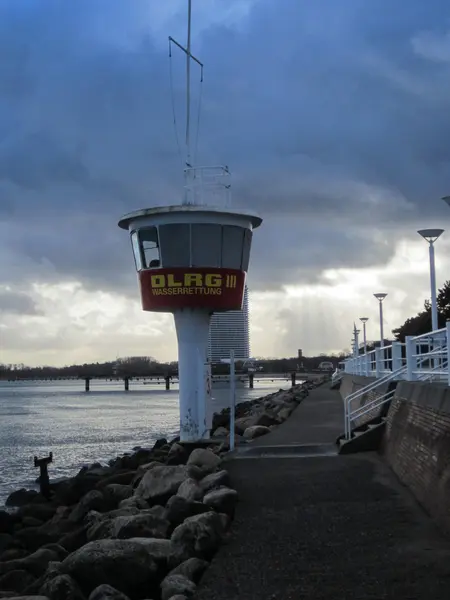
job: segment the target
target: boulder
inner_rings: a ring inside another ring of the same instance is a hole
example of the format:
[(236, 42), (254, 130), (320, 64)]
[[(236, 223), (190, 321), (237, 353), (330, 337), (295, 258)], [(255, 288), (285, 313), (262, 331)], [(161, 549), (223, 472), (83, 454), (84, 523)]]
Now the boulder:
[(53, 505), (49, 504), (26, 504), (18, 509), (17, 514), (16, 512), (18, 518), (30, 517), (38, 520), (44, 522), (48, 521), (53, 518), (57, 511), (57, 507)]
[(35, 577), (39, 577), (47, 568), (48, 564), (52, 561), (58, 560), (58, 556), (54, 551), (42, 548), (26, 557), (2, 563), (0, 563), (0, 575), (2, 575), (15, 570), (24, 570), (30, 573)]
[(47, 549), (52, 551), (58, 556), (58, 560), (62, 561), (69, 554), (67, 550), (63, 547), (58, 544), (54, 543), (53, 543), (45, 545), (41, 548), (43, 549)]
[(171, 539), (175, 552), (180, 559), (180, 562), (189, 558), (194, 557), (203, 558), (207, 560), (211, 558), (219, 546), (225, 534), (227, 524), (228, 520), (226, 516), (211, 511), (195, 516), (189, 517), (173, 531)]
[(293, 411), (293, 408), (289, 407), (283, 407), (278, 411), (277, 415), (280, 421), (284, 421), (290, 416)]
[(22, 592), (27, 586), (32, 584), (36, 580), (28, 571), (21, 569), (16, 569), (18, 570), (13, 570), (1, 576), (0, 577), (0, 590), (13, 590), (17, 592)]
[(189, 455), (187, 450), (181, 445), (177, 443), (173, 443), (168, 453), (167, 460), (167, 465), (182, 465), (186, 464)]
[(89, 600), (129, 600), (128, 596), (119, 591), (111, 586), (106, 584), (102, 584), (93, 590), (89, 597)]
[(84, 596), (81, 591), (78, 585), (70, 575), (57, 575), (56, 577), (46, 582), (40, 589), (40, 593), (44, 594), (53, 600), (85, 600)]
[(0, 533), (10, 533), (13, 531), (14, 525), (16, 521), (16, 517), (3, 510), (0, 510)]
[(71, 513), (69, 517), (69, 521), (76, 524), (80, 523), (88, 512), (91, 510), (95, 510), (99, 511), (105, 508), (106, 503), (104, 496), (100, 491), (96, 490), (92, 490), (83, 496), (83, 497), (75, 507)]
[(268, 427), (257, 425), (249, 427), (245, 429), (244, 434), (243, 433), (245, 439), (254, 439), (261, 436), (265, 435), (271, 431)]
[(6, 500), (5, 504), (6, 506), (19, 507), (29, 504), (42, 502), (43, 503), (49, 502), (35, 490), (26, 490), (24, 487), (11, 493)]
[(14, 540), (13, 536), (8, 533), (0, 533), (0, 555), (6, 550), (14, 545)]
[(194, 583), (183, 575), (169, 575), (161, 582), (161, 600), (170, 600), (175, 595), (181, 595), (187, 598), (192, 598), (196, 590), (196, 587)]
[(229, 434), (229, 430), (225, 427), (223, 426), (219, 426), (214, 432), (212, 437), (215, 438), (225, 437)]
[(144, 498), (148, 503), (153, 505), (158, 504), (165, 504), (170, 497), (177, 493), (180, 486), (187, 477), (187, 467), (182, 465), (175, 466), (166, 465), (162, 466), (156, 466), (145, 473), (143, 477), (135, 491), (135, 495)]
[(206, 561), (195, 557), (187, 560), (183, 562), (176, 567), (170, 571), (169, 575), (182, 575), (197, 584), (200, 580), (203, 574), (210, 564)]
[(249, 416), (238, 418), (236, 419), (235, 424), (235, 433), (240, 434), (238, 435), (243, 435), (246, 429), (250, 427), (254, 426), (257, 419), (257, 416), (253, 415), (254, 416)]
[(14, 596), (14, 600), (48, 600), (50, 599), (46, 596), (40, 595), (35, 595), (31, 596), (27, 595), (28, 596)]
[(206, 512), (209, 510), (202, 502), (195, 502), (189, 501), (177, 495), (170, 498), (166, 505), (165, 514), (166, 519), (174, 526), (180, 525), (186, 518)]
[(202, 490), (205, 494), (211, 490), (220, 487), (229, 485), (229, 475), (226, 470), (222, 470), (206, 476), (200, 481), (200, 485)]
[(205, 496), (203, 500), (204, 504), (220, 513), (226, 514), (229, 516), (233, 516), (238, 499), (238, 494), (236, 490), (226, 487), (221, 487), (221, 488), (210, 490)]
[(61, 570), (65, 573), (71, 575), (80, 585), (85, 594), (91, 593), (95, 588), (102, 584), (107, 584), (123, 592), (132, 598), (144, 598), (155, 585), (155, 578), (157, 574), (157, 564), (142, 544), (124, 540), (101, 540), (88, 543), (67, 557), (61, 564)]
[(215, 471), (219, 465), (221, 461), (221, 459), (209, 449), (197, 448), (190, 454), (187, 465), (194, 465), (198, 467), (202, 470), (203, 474), (206, 475)]
[(136, 537), (157, 538), (166, 538), (170, 525), (168, 520), (160, 518), (155, 515), (150, 513), (144, 514), (118, 517), (111, 522), (111, 537), (117, 539), (124, 539)]
[(129, 508), (131, 507), (139, 509), (144, 509), (149, 508), (149, 506), (147, 502), (142, 498), (138, 496), (133, 496), (131, 497), (126, 499), (119, 502), (118, 508)]
[(279, 419), (278, 419), (276, 414), (269, 410), (267, 410), (258, 416), (255, 422), (255, 426), (261, 426), (270, 427), (270, 426), (279, 424)]
[(196, 480), (192, 478), (188, 478), (181, 484), (177, 492), (177, 495), (182, 497), (189, 501), (197, 501), (202, 499), (203, 495), (203, 491), (199, 484)]
[(32, 527), (39, 527), (45, 523), (41, 520), (30, 516), (24, 516), (21, 521), (21, 525), (23, 528)]
[(167, 573), (167, 566), (177, 561), (175, 557), (173, 545), (169, 539), (147, 538), (140, 537), (138, 538), (130, 538), (128, 541), (141, 544), (155, 561), (159, 565), (163, 567)]
[(70, 553), (76, 550), (82, 546), (87, 543), (87, 526), (83, 525), (72, 531), (65, 534), (58, 539), (57, 543)]
[(108, 509), (112, 509), (117, 507), (121, 501), (129, 499), (133, 493), (133, 489), (131, 485), (125, 485), (117, 483), (111, 483), (103, 488), (103, 493), (105, 497), (107, 503)]
[(99, 480), (96, 485), (96, 489), (102, 490), (107, 486), (114, 484), (123, 485), (130, 485), (136, 475), (136, 469), (125, 469), (127, 470), (118, 473), (112, 474), (105, 478)]

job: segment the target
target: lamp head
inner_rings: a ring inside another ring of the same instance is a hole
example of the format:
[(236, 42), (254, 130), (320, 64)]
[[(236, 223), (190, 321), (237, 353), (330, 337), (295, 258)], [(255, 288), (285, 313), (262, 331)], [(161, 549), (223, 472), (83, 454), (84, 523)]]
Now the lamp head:
[(442, 199), (449, 207), (450, 205), (450, 196), (446, 196), (442, 197)]
[(367, 321), (370, 319), (366, 317), (362, 317), (361, 319), (360, 317), (360, 321), (364, 324), (368, 322)]
[(381, 302), (384, 300), (387, 295), (387, 293), (375, 293), (374, 296), (376, 298)]
[(434, 243), (442, 234), (445, 231), (442, 229), (423, 229), (416, 232), (420, 235), (427, 241), (430, 243)]

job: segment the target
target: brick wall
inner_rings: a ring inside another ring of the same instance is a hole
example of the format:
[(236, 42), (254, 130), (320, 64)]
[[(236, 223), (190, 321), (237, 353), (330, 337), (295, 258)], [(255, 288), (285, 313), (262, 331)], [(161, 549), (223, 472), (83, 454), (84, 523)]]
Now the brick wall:
[(388, 463), (401, 481), (410, 489), (422, 506), (450, 532), (450, 388), (437, 384), (410, 382), (400, 382), (388, 413), (386, 430), (382, 446), (382, 451)]

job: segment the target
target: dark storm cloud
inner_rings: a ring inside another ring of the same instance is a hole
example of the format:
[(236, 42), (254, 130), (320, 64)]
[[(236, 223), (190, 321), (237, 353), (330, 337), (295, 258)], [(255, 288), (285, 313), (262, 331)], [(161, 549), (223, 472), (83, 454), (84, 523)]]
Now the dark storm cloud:
[(32, 315), (33, 316), (41, 315), (42, 313), (36, 305), (33, 299), (25, 293), (17, 292), (10, 290), (0, 290), (0, 309), (3, 313)]
[[(266, 220), (255, 238), (251, 283), (264, 290), (288, 283), (319, 280), (322, 269), (347, 266), (362, 267), (386, 262), (394, 249), (393, 229), (408, 232), (425, 219), (444, 220), (446, 208), (436, 199), (450, 190), (450, 76), (450, 52), (444, 24), (450, 22), (450, 4), (441, 0), (345, 0), (341, 1), (255, 0), (251, 12), (237, 27), (207, 23), (208, 3), (194, 5), (194, 19), (205, 24), (193, 43), (206, 66), (198, 162), (229, 164), (234, 174), (234, 205), (255, 208)], [(91, 287), (136, 292), (128, 238), (115, 227), (120, 214), (148, 205), (177, 203), (181, 195), (181, 167), (173, 130), (166, 37), (179, 27), (183, 14), (175, 13), (168, 29), (150, 35), (150, 20), (160, 5), (156, 0), (4, 0), (0, 5), (0, 222), (0, 275), (4, 281), (76, 278)], [(183, 109), (182, 58), (174, 53), (174, 92), (180, 139), (182, 135)], [(193, 101), (198, 100), (198, 73), (194, 70)]]

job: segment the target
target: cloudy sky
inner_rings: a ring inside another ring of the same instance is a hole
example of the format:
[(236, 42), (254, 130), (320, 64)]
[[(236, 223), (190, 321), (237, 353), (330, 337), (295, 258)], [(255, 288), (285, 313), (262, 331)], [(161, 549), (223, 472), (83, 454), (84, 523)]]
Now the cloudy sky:
[[(294, 355), (300, 347), (306, 354), (349, 349), (353, 321), (368, 315), (368, 338), (378, 338), (377, 305), (372, 292), (385, 291), (385, 332), (419, 310), (429, 293), (427, 246), (415, 231), (422, 226), (450, 228), (450, 210), (438, 199), (450, 191), (450, 3), (439, 0), (193, 0), (193, 52), (206, 63), (197, 162), (229, 165), (233, 175), (233, 205), (257, 210), (265, 221), (255, 235), (250, 272), (253, 354), (259, 356)], [(128, 236), (116, 226), (122, 213), (148, 206), (177, 203), (181, 199), (182, 172), (173, 123), (167, 35), (185, 41), (186, 0), (0, 0), (0, 363), (55, 364), (112, 360), (117, 356), (151, 355), (163, 361), (177, 358), (172, 315), (142, 314)], [(173, 93), (179, 136), (183, 130), (184, 85), (181, 53), (172, 58)], [(436, 245), (438, 286), (450, 277), (450, 231)], [(200, 92), (199, 73), (193, 67), (193, 106), (196, 111)]]

